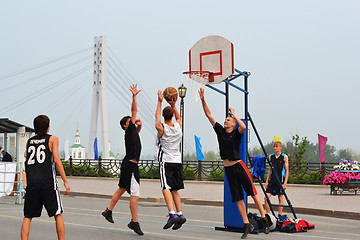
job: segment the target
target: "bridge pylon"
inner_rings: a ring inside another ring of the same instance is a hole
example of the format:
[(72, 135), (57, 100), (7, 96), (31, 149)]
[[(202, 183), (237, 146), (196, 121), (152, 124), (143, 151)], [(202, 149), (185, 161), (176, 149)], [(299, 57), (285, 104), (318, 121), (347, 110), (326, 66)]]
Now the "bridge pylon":
[(107, 97), (106, 96), (106, 57), (107, 53), (106, 44), (106, 37), (102, 36), (94, 37), (94, 57), (93, 88), (93, 93), (91, 113), (90, 124), (90, 128), (88, 154), (89, 159), (94, 159), (94, 141), (97, 135), (97, 131), (99, 115), (100, 110), (100, 118), (101, 144), (102, 158), (109, 158), (110, 147), (108, 129)]

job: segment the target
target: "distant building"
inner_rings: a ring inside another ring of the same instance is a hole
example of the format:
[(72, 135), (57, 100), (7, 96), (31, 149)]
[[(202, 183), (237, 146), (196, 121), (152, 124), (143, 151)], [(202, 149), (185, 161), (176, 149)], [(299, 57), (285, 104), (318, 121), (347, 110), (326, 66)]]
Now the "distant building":
[[(110, 142), (109, 140), (109, 158), (107, 159), (120, 159), (119, 154), (118, 152), (116, 156), (111, 150), (110, 143)], [(100, 156), (103, 158), (103, 154), (101, 151), (99, 155)]]
[(72, 158), (75, 159), (85, 159), (85, 147), (80, 144), (80, 139), (79, 130), (77, 127), (75, 138), (75, 143), (70, 147), (71, 153)]

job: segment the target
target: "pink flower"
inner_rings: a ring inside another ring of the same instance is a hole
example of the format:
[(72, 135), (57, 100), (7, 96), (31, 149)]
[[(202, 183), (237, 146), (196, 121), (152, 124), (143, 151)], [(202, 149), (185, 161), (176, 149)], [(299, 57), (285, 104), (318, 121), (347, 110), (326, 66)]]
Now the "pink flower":
[(325, 176), (324, 178), (323, 185), (329, 185), (335, 183), (340, 183), (344, 184), (346, 182), (351, 180), (355, 180), (359, 181), (360, 179), (360, 173), (351, 172), (347, 172), (345, 173), (337, 171), (334, 171), (330, 174)]

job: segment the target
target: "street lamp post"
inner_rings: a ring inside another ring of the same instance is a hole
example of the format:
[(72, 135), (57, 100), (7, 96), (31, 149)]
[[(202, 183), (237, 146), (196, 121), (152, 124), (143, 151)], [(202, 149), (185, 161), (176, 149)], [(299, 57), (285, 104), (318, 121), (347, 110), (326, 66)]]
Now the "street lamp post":
[(180, 98), (181, 98), (180, 107), (180, 114), (182, 121), (182, 132), (181, 149), (181, 160), (183, 163), (183, 154), (184, 136), (184, 98), (186, 95), (187, 88), (182, 84), (178, 89), (178, 93)]

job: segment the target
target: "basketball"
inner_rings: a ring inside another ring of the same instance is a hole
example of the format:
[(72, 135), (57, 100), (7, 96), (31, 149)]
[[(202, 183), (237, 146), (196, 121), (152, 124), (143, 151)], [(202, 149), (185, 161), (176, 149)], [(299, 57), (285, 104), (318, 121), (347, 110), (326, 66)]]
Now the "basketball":
[(176, 89), (177, 88), (172, 87), (168, 87), (163, 91), (163, 95), (164, 97), (167, 101), (171, 101), (173, 97), (174, 98), (177, 99), (178, 93)]

